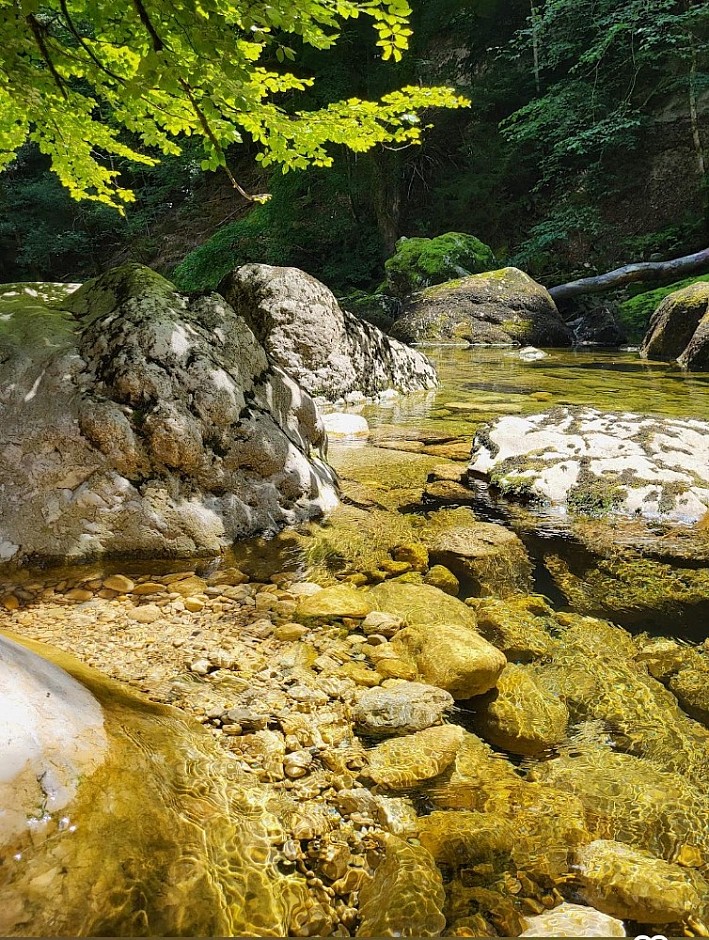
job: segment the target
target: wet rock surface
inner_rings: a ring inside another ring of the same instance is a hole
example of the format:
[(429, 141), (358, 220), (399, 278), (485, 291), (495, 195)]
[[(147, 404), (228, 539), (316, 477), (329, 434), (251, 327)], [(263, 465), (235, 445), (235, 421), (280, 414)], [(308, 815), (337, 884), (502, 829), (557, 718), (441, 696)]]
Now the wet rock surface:
[(7, 637), (0, 636), (0, 739), (2, 743), (2, 767), (0, 771), (0, 846), (27, 830), (28, 822), (41, 820), (45, 813), (63, 811), (74, 799), (81, 778), (91, 776), (104, 761), (108, 745), (101, 705), (84, 687), (63, 670)]
[(503, 596), (527, 592), (531, 586), (531, 566), (524, 546), (515, 534), (502, 526), (480, 521), (471, 510), (461, 508), (457, 509), (443, 509), (429, 515), (423, 538), (432, 560), (446, 566), (456, 572), (468, 582), (468, 594)]

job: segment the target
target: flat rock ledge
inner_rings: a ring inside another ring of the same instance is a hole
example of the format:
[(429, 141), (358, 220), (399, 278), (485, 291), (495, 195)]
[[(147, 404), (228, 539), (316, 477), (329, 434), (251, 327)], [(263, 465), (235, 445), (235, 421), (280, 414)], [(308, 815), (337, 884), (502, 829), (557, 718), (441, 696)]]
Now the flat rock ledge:
[(506, 495), (544, 504), (562, 514), (575, 513), (598, 517), (620, 515), (672, 523), (693, 524), (704, 518), (709, 510), (709, 423), (698, 420), (661, 419), (633, 413), (602, 412), (584, 407), (561, 407), (527, 417), (504, 416), (479, 431), (474, 439), (469, 474), (486, 478)]
[(334, 475), (322, 458), (327, 436), (313, 399), (289, 375), (272, 362), (247, 322), (218, 293), (185, 297), (163, 278), (141, 265), (127, 265), (111, 271), (50, 306), (40, 296), (0, 298), (0, 562), (75, 560), (119, 554), (177, 557), (217, 554), (236, 539), (275, 532), (282, 527), (320, 515), (337, 505)]

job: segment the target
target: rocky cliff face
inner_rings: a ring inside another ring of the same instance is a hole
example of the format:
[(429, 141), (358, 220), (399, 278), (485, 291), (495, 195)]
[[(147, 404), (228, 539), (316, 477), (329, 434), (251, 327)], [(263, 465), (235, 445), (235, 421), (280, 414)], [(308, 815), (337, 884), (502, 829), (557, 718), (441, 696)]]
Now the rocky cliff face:
[(354, 392), (371, 398), (388, 389), (404, 393), (435, 387), (437, 383), (435, 371), (426, 357), (402, 343), (388, 337), (376, 327), (343, 310), (330, 290), (314, 278), (298, 269), (249, 263), (238, 268), (221, 283), (219, 289), (233, 307), (248, 323), (267, 351), (270, 358), (285, 370), (312, 395), (333, 401)]
[(310, 396), (270, 359), (249, 326), (218, 293), (191, 298), (178, 294), (170, 283), (141, 265), (125, 265), (89, 283), (61, 302), (64, 308), (45, 306), (36, 297), (28, 307), (13, 303), (0, 321), (0, 561), (76, 559), (117, 552), (171, 556), (216, 553), (232, 541), (316, 516), (335, 504), (334, 475), (320, 457), (326, 439), (321, 420)]

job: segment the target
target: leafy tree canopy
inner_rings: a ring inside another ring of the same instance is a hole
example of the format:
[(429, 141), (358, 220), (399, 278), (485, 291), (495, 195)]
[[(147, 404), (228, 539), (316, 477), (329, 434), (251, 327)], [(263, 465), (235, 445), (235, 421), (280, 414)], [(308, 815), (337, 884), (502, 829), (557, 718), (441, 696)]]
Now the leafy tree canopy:
[(329, 49), (336, 41), (343, 22), (363, 16), (371, 18), (383, 59), (399, 60), (408, 44), (410, 9), (406, 0), (0, 0), (0, 170), (8, 165), (25, 140), (34, 141), (51, 160), (53, 170), (75, 198), (96, 200), (119, 209), (135, 197), (121, 183), (113, 160), (124, 158), (146, 164), (156, 163), (155, 153), (178, 154), (182, 136), (201, 135), (204, 149), (203, 169), (227, 168), (225, 151), (246, 133), (261, 147), (257, 158), (265, 165), (279, 162), (285, 169), (331, 165), (328, 144), (343, 144), (355, 151), (365, 151), (380, 143), (403, 146), (420, 141), (423, 126), (418, 112), (431, 107), (462, 107), (469, 103), (449, 88), (408, 86), (373, 101), (352, 98), (307, 111), (293, 106), (294, 96), (313, 82), (285, 65), (298, 57), (291, 46)]

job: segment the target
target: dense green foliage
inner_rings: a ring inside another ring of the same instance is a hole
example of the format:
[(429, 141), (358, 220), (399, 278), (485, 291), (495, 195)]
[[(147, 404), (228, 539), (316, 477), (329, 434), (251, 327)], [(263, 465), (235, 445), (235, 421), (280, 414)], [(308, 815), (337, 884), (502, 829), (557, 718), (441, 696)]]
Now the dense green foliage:
[[(0, 168), (9, 164), (28, 138), (50, 157), (52, 168), (74, 197), (92, 199), (118, 208), (134, 199), (133, 191), (121, 184), (119, 171), (96, 153), (153, 166), (155, 159), (150, 150), (176, 155), (180, 152), (179, 140), (198, 134), (204, 144), (203, 170), (226, 166), (226, 149), (247, 134), (260, 145), (257, 157), (265, 166), (277, 163), (288, 169), (332, 164), (328, 144), (343, 144), (361, 153), (384, 141), (400, 145), (419, 141), (422, 132), (416, 111), (431, 106), (459, 107), (467, 102), (446, 88), (408, 87), (382, 95), (378, 102), (351, 97), (314, 109), (284, 108), (279, 98), (310, 88), (313, 79), (282, 67), (285, 60), (296, 60), (296, 53), (286, 41), (321, 50), (333, 47), (343, 22), (369, 16), (378, 35), (377, 44), (384, 59), (400, 60), (408, 44), (410, 9), (406, 0), (274, 0), (246, 4), (221, 0), (182, 0), (164, 6), (153, 0), (11, 0), (0, 0)], [(141, 147), (121, 136), (121, 128), (132, 133)]]
[[(201, 167), (201, 140), (177, 135), (182, 152), (151, 168), (113, 157), (119, 187), (137, 194), (122, 223), (100, 206), (69, 203), (52, 184), (47, 161), (26, 146), (0, 182), (0, 269), (5, 277), (77, 277), (130, 255), (170, 273), (178, 262), (177, 279), (186, 287), (206, 286), (237, 261), (256, 260), (300, 265), (340, 292), (370, 291), (384, 279), (384, 264), (401, 236), (431, 238), (450, 231), (473, 234), (491, 247), (501, 263), (517, 263), (547, 285), (617, 267), (625, 262), (677, 256), (703, 248), (709, 236), (705, 207), (706, 173), (709, 5), (681, 0), (515, 0), (412, 0), (410, 50), (400, 61), (383, 62), (366, 17), (345, 21), (335, 46), (324, 51), (278, 29), (263, 37), (263, 67), (281, 75), (286, 63), (308, 86), (275, 96), (285, 116), (327, 114), (332, 101), (381, 101), (393, 88), (448, 85), (473, 102), (472, 109), (420, 111), (420, 148), (377, 143), (365, 153), (334, 143), (328, 151), (331, 168), (301, 168), (283, 177), (275, 167), (253, 169), (259, 142), (222, 143), (226, 162), (251, 191), (272, 193), (271, 201), (244, 214), (246, 206), (225, 182), (220, 192)], [(150, 156), (136, 131), (119, 139)], [(297, 61), (277, 62), (286, 37)]]

